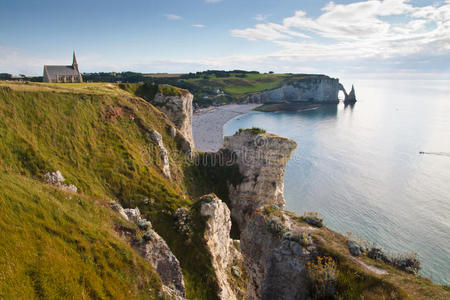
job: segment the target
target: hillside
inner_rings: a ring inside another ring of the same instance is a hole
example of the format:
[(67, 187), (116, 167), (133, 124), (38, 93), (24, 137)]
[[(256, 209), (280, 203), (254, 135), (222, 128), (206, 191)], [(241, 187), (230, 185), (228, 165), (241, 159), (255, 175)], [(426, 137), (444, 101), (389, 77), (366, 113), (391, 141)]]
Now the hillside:
[[(286, 161), (280, 161), (280, 153), (292, 152), (296, 145), (288, 139), (256, 129), (241, 130), (228, 140), (227, 147), (217, 154), (197, 153), (195, 163), (186, 152), (175, 124), (163, 113), (151, 104), (155, 97), (181, 97), (189, 92), (174, 87), (133, 84), (123, 85), (104, 83), (66, 84), (0, 82), (0, 279), (0, 298), (11, 299), (156, 299), (165, 297), (161, 270), (153, 268), (141, 255), (132, 239), (123, 239), (124, 233), (131, 232), (143, 240), (146, 233), (134, 223), (127, 221), (112, 209), (111, 201), (119, 202), (124, 208), (139, 208), (140, 214), (152, 223), (153, 228), (166, 242), (180, 264), (188, 299), (243, 299), (248, 294), (257, 293), (266, 282), (258, 282), (264, 274), (274, 275), (269, 282), (282, 283), (270, 286), (269, 291), (300, 291), (305, 295), (319, 298), (310, 283), (294, 279), (305, 279), (305, 268), (296, 271), (288, 268), (294, 266), (305, 266), (323, 256), (331, 256), (336, 264), (336, 279), (332, 286), (347, 299), (423, 299), (448, 299), (450, 292), (445, 288), (371, 258), (351, 256), (347, 246), (347, 238), (326, 228), (310, 226), (303, 218), (283, 210), (282, 185)], [(258, 149), (257, 139), (265, 140), (263, 152), (272, 158), (268, 164), (258, 156), (226, 166), (215, 164), (218, 155), (229, 159), (242, 144)], [(292, 234), (295, 230), (312, 233), (301, 257), (289, 252), (279, 266), (269, 255), (282, 253), (286, 244), (300, 247)], [(74, 184), (79, 192), (68, 191), (47, 183), (45, 173), (60, 170), (66, 179), (65, 184)], [(374, 266), (387, 272), (380, 274), (373, 271)], [(277, 267), (272, 274), (264, 268)], [(286, 267), (283, 261), (296, 262)], [(164, 171), (167, 162), (170, 176)], [(155, 138), (156, 131), (162, 139)], [(276, 197), (279, 205), (273, 205)]]
[[(22, 232), (29, 232), (26, 227), (16, 231), (24, 224), (44, 234), (41, 241), (48, 241), (59, 235), (62, 243), (66, 243), (76, 249), (78, 243), (82, 245), (119, 243), (111, 228), (115, 222), (111, 212), (102, 209), (100, 205), (116, 199), (126, 207), (140, 207), (142, 213), (149, 216), (155, 228), (166, 240), (182, 264), (188, 295), (192, 298), (205, 298), (214, 288), (214, 278), (208, 271), (209, 257), (195, 234), (191, 246), (186, 252), (185, 242), (186, 238), (174, 229), (172, 213), (181, 206), (192, 205), (199, 193), (200, 185), (195, 187), (184, 155), (179, 151), (176, 143), (167, 133), (167, 126), (173, 125), (162, 113), (140, 98), (135, 97), (110, 84), (71, 84), (63, 85), (38, 83), (26, 84), (0, 82), (0, 160), (2, 215), (2, 240), (6, 243), (2, 247), (2, 263), (20, 262), (24, 271), (14, 280), (21, 281), (21, 285), (37, 294), (40, 287), (33, 287), (33, 278), (26, 257), (33, 253), (41, 253), (39, 238), (30, 233), (29, 237)], [(137, 261), (134, 267), (112, 270), (105, 266), (104, 271), (112, 274), (119, 282), (105, 282), (99, 277), (91, 277), (91, 282), (81, 283), (87, 288), (67, 286), (68, 292), (76, 295), (89, 294), (90, 286), (111, 290), (120, 285), (131, 287), (122, 290), (133, 290), (132, 285), (146, 286), (127, 277), (131, 270), (145, 270), (135, 254), (122, 243), (122, 247), (103, 246), (112, 250), (108, 257), (127, 255), (127, 261)], [(74, 251), (65, 254), (52, 270), (41, 267), (43, 273), (35, 276), (46, 276), (47, 272), (58, 273), (68, 272), (72, 263), (79, 262), (79, 272), (88, 267), (82, 264), (110, 264), (106, 258), (97, 262), (99, 258), (94, 250), (88, 249), (85, 254)], [(80, 194), (75, 198), (56, 191), (44, 183), (44, 173), (60, 169), (67, 183), (78, 187)], [(150, 128), (159, 131), (170, 156), (172, 179), (167, 181), (161, 170), (159, 150), (148, 136), (147, 132)], [(63, 211), (78, 202), (77, 197), (89, 203), (89, 207), (97, 207), (92, 213), (80, 216), (87, 209), (81, 206), (70, 215), (66, 216)], [(79, 233), (78, 242), (69, 233), (75, 228), (88, 227), (95, 235)], [(10, 232), (15, 232), (15, 239), (24, 244), (24, 252), (16, 252)], [(133, 276), (141, 276), (144, 282), (154, 278), (146, 270), (142, 277), (138, 271)], [(11, 278), (6, 272), (12, 272), (11, 268), (1, 268), (2, 278)], [(2, 280), (1, 295), (12, 282)], [(63, 291), (50, 291), (56, 298), (64, 296)], [(45, 216), (33, 208), (44, 205)], [(53, 194), (48, 208), (46, 201), (39, 200)], [(109, 226), (110, 229), (103, 232), (98, 230)], [(144, 205), (145, 200), (150, 201), (152, 206)], [(66, 246), (62, 245), (59, 251), (63, 253)], [(22, 206), (23, 212), (16, 208)], [(22, 193), (28, 198), (21, 198)]]
[(207, 71), (199, 73), (184, 75), (179, 78), (176, 82), (171, 83), (175, 85), (187, 89), (195, 95), (194, 101), (200, 105), (205, 106), (213, 104), (230, 103), (238, 103), (247, 100), (246, 97), (252, 94), (279, 88), (286, 84), (290, 84), (294, 82), (307, 82), (317, 78), (328, 77), (324, 75), (298, 74), (285, 74), (263, 73), (239, 71), (223, 72), (225, 71)]

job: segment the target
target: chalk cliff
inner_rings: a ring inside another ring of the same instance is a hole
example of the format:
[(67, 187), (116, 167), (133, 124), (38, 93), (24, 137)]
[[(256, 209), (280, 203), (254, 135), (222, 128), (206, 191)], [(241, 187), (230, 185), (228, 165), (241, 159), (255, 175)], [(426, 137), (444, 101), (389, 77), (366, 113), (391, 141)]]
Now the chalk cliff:
[(243, 273), (241, 269), (242, 261), (242, 256), (239, 249), (234, 245), (239, 242), (234, 241), (230, 238), (231, 222), (230, 211), (226, 204), (213, 194), (201, 197), (201, 215), (206, 218), (206, 226), (204, 236), (207, 246), (212, 258), (212, 264), (218, 281), (219, 289), (218, 295), (220, 299), (226, 300), (243, 299), (246, 293), (233, 283), (233, 277), (241, 277)]
[(194, 145), (192, 131), (192, 120), (193, 110), (192, 106), (193, 96), (189, 91), (180, 89), (182, 95), (166, 95), (160, 92), (156, 94), (151, 103), (157, 107), (160, 110), (165, 113), (168, 118), (173, 122), (179, 131), (183, 134), (186, 139), (192, 146)]
[(243, 228), (249, 216), (261, 206), (268, 204), (273, 204), (282, 208), (285, 206), (284, 191), (284, 174), (286, 165), (297, 145), (295, 141), (269, 133), (256, 133), (251, 130), (241, 130), (234, 135), (225, 137), (223, 147), (236, 155), (236, 163), (243, 178), (241, 183), (236, 185), (230, 184), (229, 189), (229, 196), (232, 208), (232, 217), (242, 229)]
[(338, 79), (322, 75), (318, 75), (316, 76), (309, 76), (306, 78), (300, 80), (296, 80), (285, 84), (281, 87), (276, 89), (264, 91), (249, 95), (247, 98), (247, 102), (266, 103), (291, 102), (308, 102), (331, 103), (338, 103), (338, 94), (343, 88)]

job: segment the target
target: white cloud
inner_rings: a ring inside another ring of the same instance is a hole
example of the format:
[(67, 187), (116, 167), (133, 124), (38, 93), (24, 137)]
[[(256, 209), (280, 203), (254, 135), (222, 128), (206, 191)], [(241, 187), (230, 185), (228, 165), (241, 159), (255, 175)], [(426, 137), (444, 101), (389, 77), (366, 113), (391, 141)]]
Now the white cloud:
[[(299, 10), (293, 16), (285, 18), (280, 24), (274, 23), (262, 23), (249, 28), (231, 30), (231, 36), (244, 38), (252, 41), (259, 40), (271, 41), (280, 47), (280, 51), (274, 54), (278, 56), (290, 56), (299, 59), (347, 59), (377, 57), (391, 57), (402, 56), (420, 53), (448, 53), (448, 45), (450, 41), (450, 1), (448, 0), (444, 3), (422, 7), (415, 7), (406, 0), (370, 0), (343, 5), (330, 2), (322, 9), (322, 14), (316, 18), (311, 18), (307, 16), (306, 12)], [(393, 17), (404, 22), (388, 22)]]
[(258, 14), (254, 17), (252, 18), (254, 19), (261, 22), (261, 21), (265, 21), (269, 16), (270, 15)]
[(268, 23), (266, 24), (258, 24), (254, 27), (241, 30), (237, 29), (232, 30), (231, 33), (233, 36), (238, 37), (245, 38), (249, 40), (267, 40), (272, 41), (290, 39), (296, 37), (309, 38), (306, 34), (290, 30), (286, 27), (282, 25), (274, 23)]
[(206, 3), (217, 3), (223, 1), (221, 0), (205, 0)]
[(194, 24), (191, 26), (199, 28), (203, 28), (206, 27), (202, 24)]
[(165, 14), (164, 16), (169, 20), (178, 20), (182, 19), (182, 17), (174, 14)]

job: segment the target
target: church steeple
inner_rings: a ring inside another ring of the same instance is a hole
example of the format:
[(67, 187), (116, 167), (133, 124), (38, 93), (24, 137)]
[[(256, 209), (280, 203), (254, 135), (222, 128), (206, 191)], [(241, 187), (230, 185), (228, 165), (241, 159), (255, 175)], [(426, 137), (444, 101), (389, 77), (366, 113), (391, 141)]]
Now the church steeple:
[(76, 70), (78, 71), (78, 64), (76, 58), (75, 51), (73, 51), (73, 62), (72, 67)]

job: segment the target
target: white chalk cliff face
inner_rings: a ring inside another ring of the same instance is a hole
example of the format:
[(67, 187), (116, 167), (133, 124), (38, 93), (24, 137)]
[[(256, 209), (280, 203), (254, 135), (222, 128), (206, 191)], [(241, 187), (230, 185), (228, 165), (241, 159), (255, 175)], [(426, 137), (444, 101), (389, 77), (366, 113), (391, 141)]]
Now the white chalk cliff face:
[(161, 93), (157, 93), (151, 103), (155, 105), (158, 109), (165, 113), (169, 119), (173, 122), (179, 131), (183, 134), (186, 139), (192, 146), (194, 145), (192, 131), (192, 120), (193, 110), (192, 106), (193, 96), (191, 93), (186, 90), (181, 90), (181, 96), (173, 96), (165, 95)]
[(269, 133), (263, 133), (255, 134), (250, 130), (243, 130), (232, 136), (225, 137), (223, 147), (236, 154), (236, 163), (243, 178), (241, 183), (236, 185), (229, 185), (229, 196), (232, 208), (232, 216), (242, 230), (243, 229), (249, 216), (261, 206), (268, 204), (273, 204), (278, 206), (283, 209), (285, 205), (284, 192), (284, 175), (286, 165), (297, 145), (295, 141)]
[(229, 184), (229, 195), (231, 202), (233, 218), (240, 227), (240, 246), (248, 276), (247, 299), (287, 300), (308, 299), (309, 295), (309, 280), (307, 274), (307, 262), (312, 260), (317, 251), (309, 234), (315, 229), (300, 223), (288, 213), (283, 210), (285, 203), (283, 194), (284, 186), (284, 171), (287, 163), (298, 144), (292, 140), (269, 133), (260, 133), (250, 130), (243, 130), (230, 137), (225, 137), (225, 148), (237, 155), (236, 163), (243, 178), (242, 183), (235, 185)]
[(269, 205), (270, 211), (263, 208), (258, 209), (249, 219), (247, 225), (241, 233), (241, 248), (249, 278), (248, 292), (247, 299), (288, 300), (309, 299), (309, 281), (307, 273), (307, 262), (318, 256), (317, 249), (309, 235), (315, 229), (309, 226), (300, 225), (287, 213), (282, 210), (275, 210)]
[(211, 255), (213, 268), (214, 268), (220, 290), (218, 294), (220, 299), (227, 300), (242, 299), (244, 295), (242, 291), (238, 289), (232, 284), (233, 280), (232, 276), (239, 276), (242, 272), (239, 266), (242, 260), (242, 256), (239, 250), (235, 246), (233, 241), (230, 237), (231, 225), (231, 219), (230, 212), (226, 204), (213, 194), (202, 197), (201, 215), (207, 218), (205, 231), (204, 235), (207, 247)]
[(342, 87), (338, 79), (332, 78), (325, 76), (315, 76), (304, 80), (293, 81), (292, 83), (286, 84), (279, 88), (253, 94), (247, 97), (247, 101), (251, 102), (262, 103), (295, 102), (305, 102), (334, 103), (338, 103), (338, 94)]
[(155, 130), (151, 130), (150, 132), (150, 136), (153, 141), (157, 144), (159, 149), (161, 153), (161, 157), (163, 164), (163, 174), (168, 178), (172, 177), (171, 176), (170, 169), (168, 152), (164, 145), (162, 140), (162, 136)]

